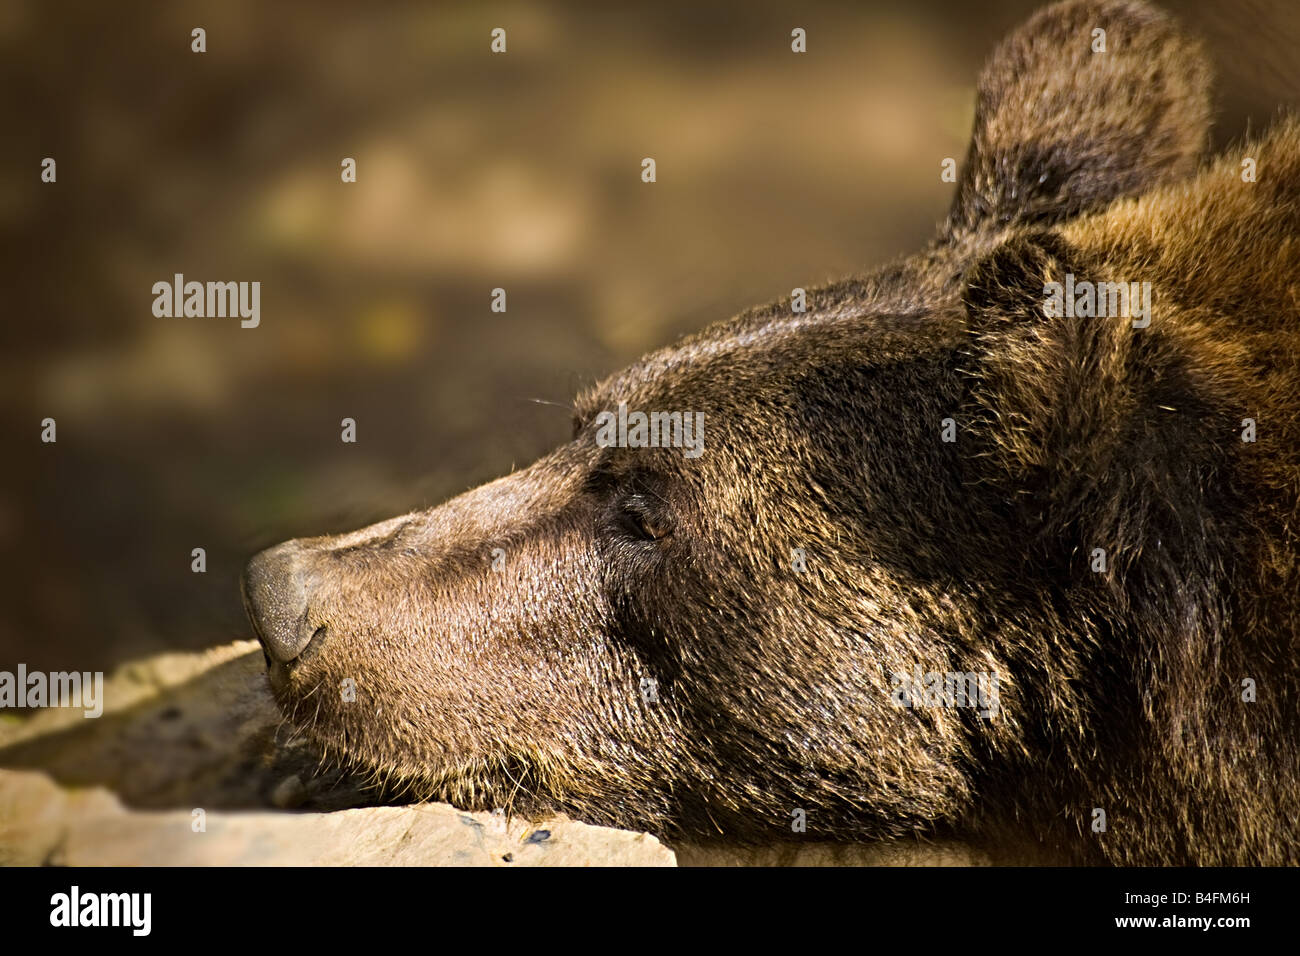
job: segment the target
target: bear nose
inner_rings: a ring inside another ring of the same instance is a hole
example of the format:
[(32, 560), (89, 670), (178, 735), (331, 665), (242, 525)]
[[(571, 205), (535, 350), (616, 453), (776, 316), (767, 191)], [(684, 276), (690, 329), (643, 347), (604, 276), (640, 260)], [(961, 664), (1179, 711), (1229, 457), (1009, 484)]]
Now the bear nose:
[(311, 641), (314, 632), (307, 622), (308, 598), (307, 574), (303, 565), (302, 550), (292, 541), (257, 553), (247, 564), (241, 580), (241, 587), (246, 613), (267, 655), (276, 662), (286, 664), (297, 658)]

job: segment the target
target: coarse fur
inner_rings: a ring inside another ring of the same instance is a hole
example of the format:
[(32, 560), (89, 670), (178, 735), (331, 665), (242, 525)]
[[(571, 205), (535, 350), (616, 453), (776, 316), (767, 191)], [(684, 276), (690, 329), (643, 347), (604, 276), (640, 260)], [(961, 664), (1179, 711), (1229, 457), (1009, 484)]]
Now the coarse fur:
[[(1294, 864), (1300, 861), (1300, 286), (1300, 123), (1286, 118), (1260, 139), (1206, 166), (1209, 68), (1163, 12), (1129, 0), (1073, 0), (1044, 9), (1000, 46), (980, 79), (975, 130), (951, 213), (928, 249), (870, 274), (809, 291), (805, 313), (786, 300), (745, 313), (646, 357), (578, 398), (573, 440), (530, 467), (434, 507), (346, 535), (292, 541), (255, 557), (243, 589), (284, 712), (330, 751), (416, 793), (467, 808), (552, 813), (679, 838), (766, 842), (787, 839), (867, 840), (958, 834), (1006, 860), (1121, 864)], [(1069, 273), (1080, 280), (1152, 283), (1151, 325), (1136, 329), (1128, 317), (1047, 317), (1043, 287)], [(623, 403), (630, 409), (703, 412), (705, 449), (600, 447), (596, 416)], [(997, 674), (999, 711), (897, 705), (892, 676), (920, 671)], [(1106, 53), (1092, 52), (1095, 27), (1106, 29)], [(1256, 182), (1242, 179), (1242, 158), (1256, 160)], [(795, 810), (806, 813), (807, 834), (791, 832)]]

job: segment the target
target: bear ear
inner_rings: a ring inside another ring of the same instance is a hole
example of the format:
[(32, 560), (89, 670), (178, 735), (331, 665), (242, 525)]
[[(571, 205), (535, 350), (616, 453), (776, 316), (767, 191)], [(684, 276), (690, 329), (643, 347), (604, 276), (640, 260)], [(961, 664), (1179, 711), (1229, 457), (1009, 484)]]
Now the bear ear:
[(969, 332), (978, 340), (1015, 332), (1016, 326), (1051, 321), (1052, 315), (1046, 307), (1050, 283), (1061, 283), (1067, 273), (1078, 275), (1082, 266), (1079, 254), (1060, 236), (1046, 230), (1017, 234), (996, 247), (967, 270), (962, 298), (967, 315)]
[(955, 419), (962, 429), (957, 441), (965, 481), (993, 496), (985, 499), (1029, 538), (1038, 566), (1075, 573), (1080, 556), (1100, 547), (1126, 572), (1143, 553), (1158, 553), (1169, 559), (1192, 554), (1205, 537), (1198, 524), (1225, 473), (1224, 435), (1233, 435), (1240, 411), (1210, 389), (1205, 368), (1187, 351), (1190, 341), (1165, 329), (1135, 326), (1131, 315), (1095, 313), (1089, 302), (1099, 283), (1116, 280), (1104, 260), (1050, 231), (1013, 234), (967, 270), (963, 297), (970, 334), (956, 361), (965, 385)]
[(1129, 320), (1082, 316), (1065, 307), (1066, 289), (1076, 282), (1096, 282), (1099, 276), (1094, 263), (1059, 235), (1047, 231), (1019, 233), (993, 249), (966, 272), (963, 298), (970, 335), (959, 368), (967, 384), (960, 420), (969, 426), (971, 465), (979, 479), (1014, 488), (1023, 503), (1060, 516), (1061, 509), (1046, 503), (1068, 484), (1059, 471), (1097, 476), (1105, 472), (1116, 420), (1132, 413), (1138, 382), (1131, 374), (1134, 344)]
[(1013, 225), (1050, 225), (1194, 172), (1208, 139), (1210, 67), (1198, 44), (1183, 36), (1167, 14), (1136, 0), (1067, 0), (1042, 10), (1001, 43), (980, 76), (972, 140), (945, 230), (946, 235)]

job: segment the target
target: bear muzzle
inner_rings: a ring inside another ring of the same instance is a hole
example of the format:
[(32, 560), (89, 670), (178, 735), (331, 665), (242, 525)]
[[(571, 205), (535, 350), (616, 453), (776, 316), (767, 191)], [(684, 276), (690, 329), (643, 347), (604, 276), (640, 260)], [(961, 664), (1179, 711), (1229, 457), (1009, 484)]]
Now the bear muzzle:
[(290, 541), (257, 553), (248, 563), (241, 578), (241, 588), (245, 612), (261, 645), (274, 683), (278, 673), (283, 677), (283, 669), (304, 655), (325, 629), (309, 623), (310, 574), (303, 550), (297, 541)]

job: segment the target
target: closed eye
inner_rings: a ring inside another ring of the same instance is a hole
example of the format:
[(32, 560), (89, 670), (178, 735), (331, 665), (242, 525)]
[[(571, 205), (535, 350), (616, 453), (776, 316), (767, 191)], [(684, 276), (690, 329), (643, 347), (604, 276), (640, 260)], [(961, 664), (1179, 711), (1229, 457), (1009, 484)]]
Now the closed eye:
[(629, 496), (623, 503), (622, 515), (626, 526), (636, 537), (649, 541), (660, 540), (671, 535), (673, 530), (671, 522), (655, 507), (648, 501), (645, 495), (638, 493)]

